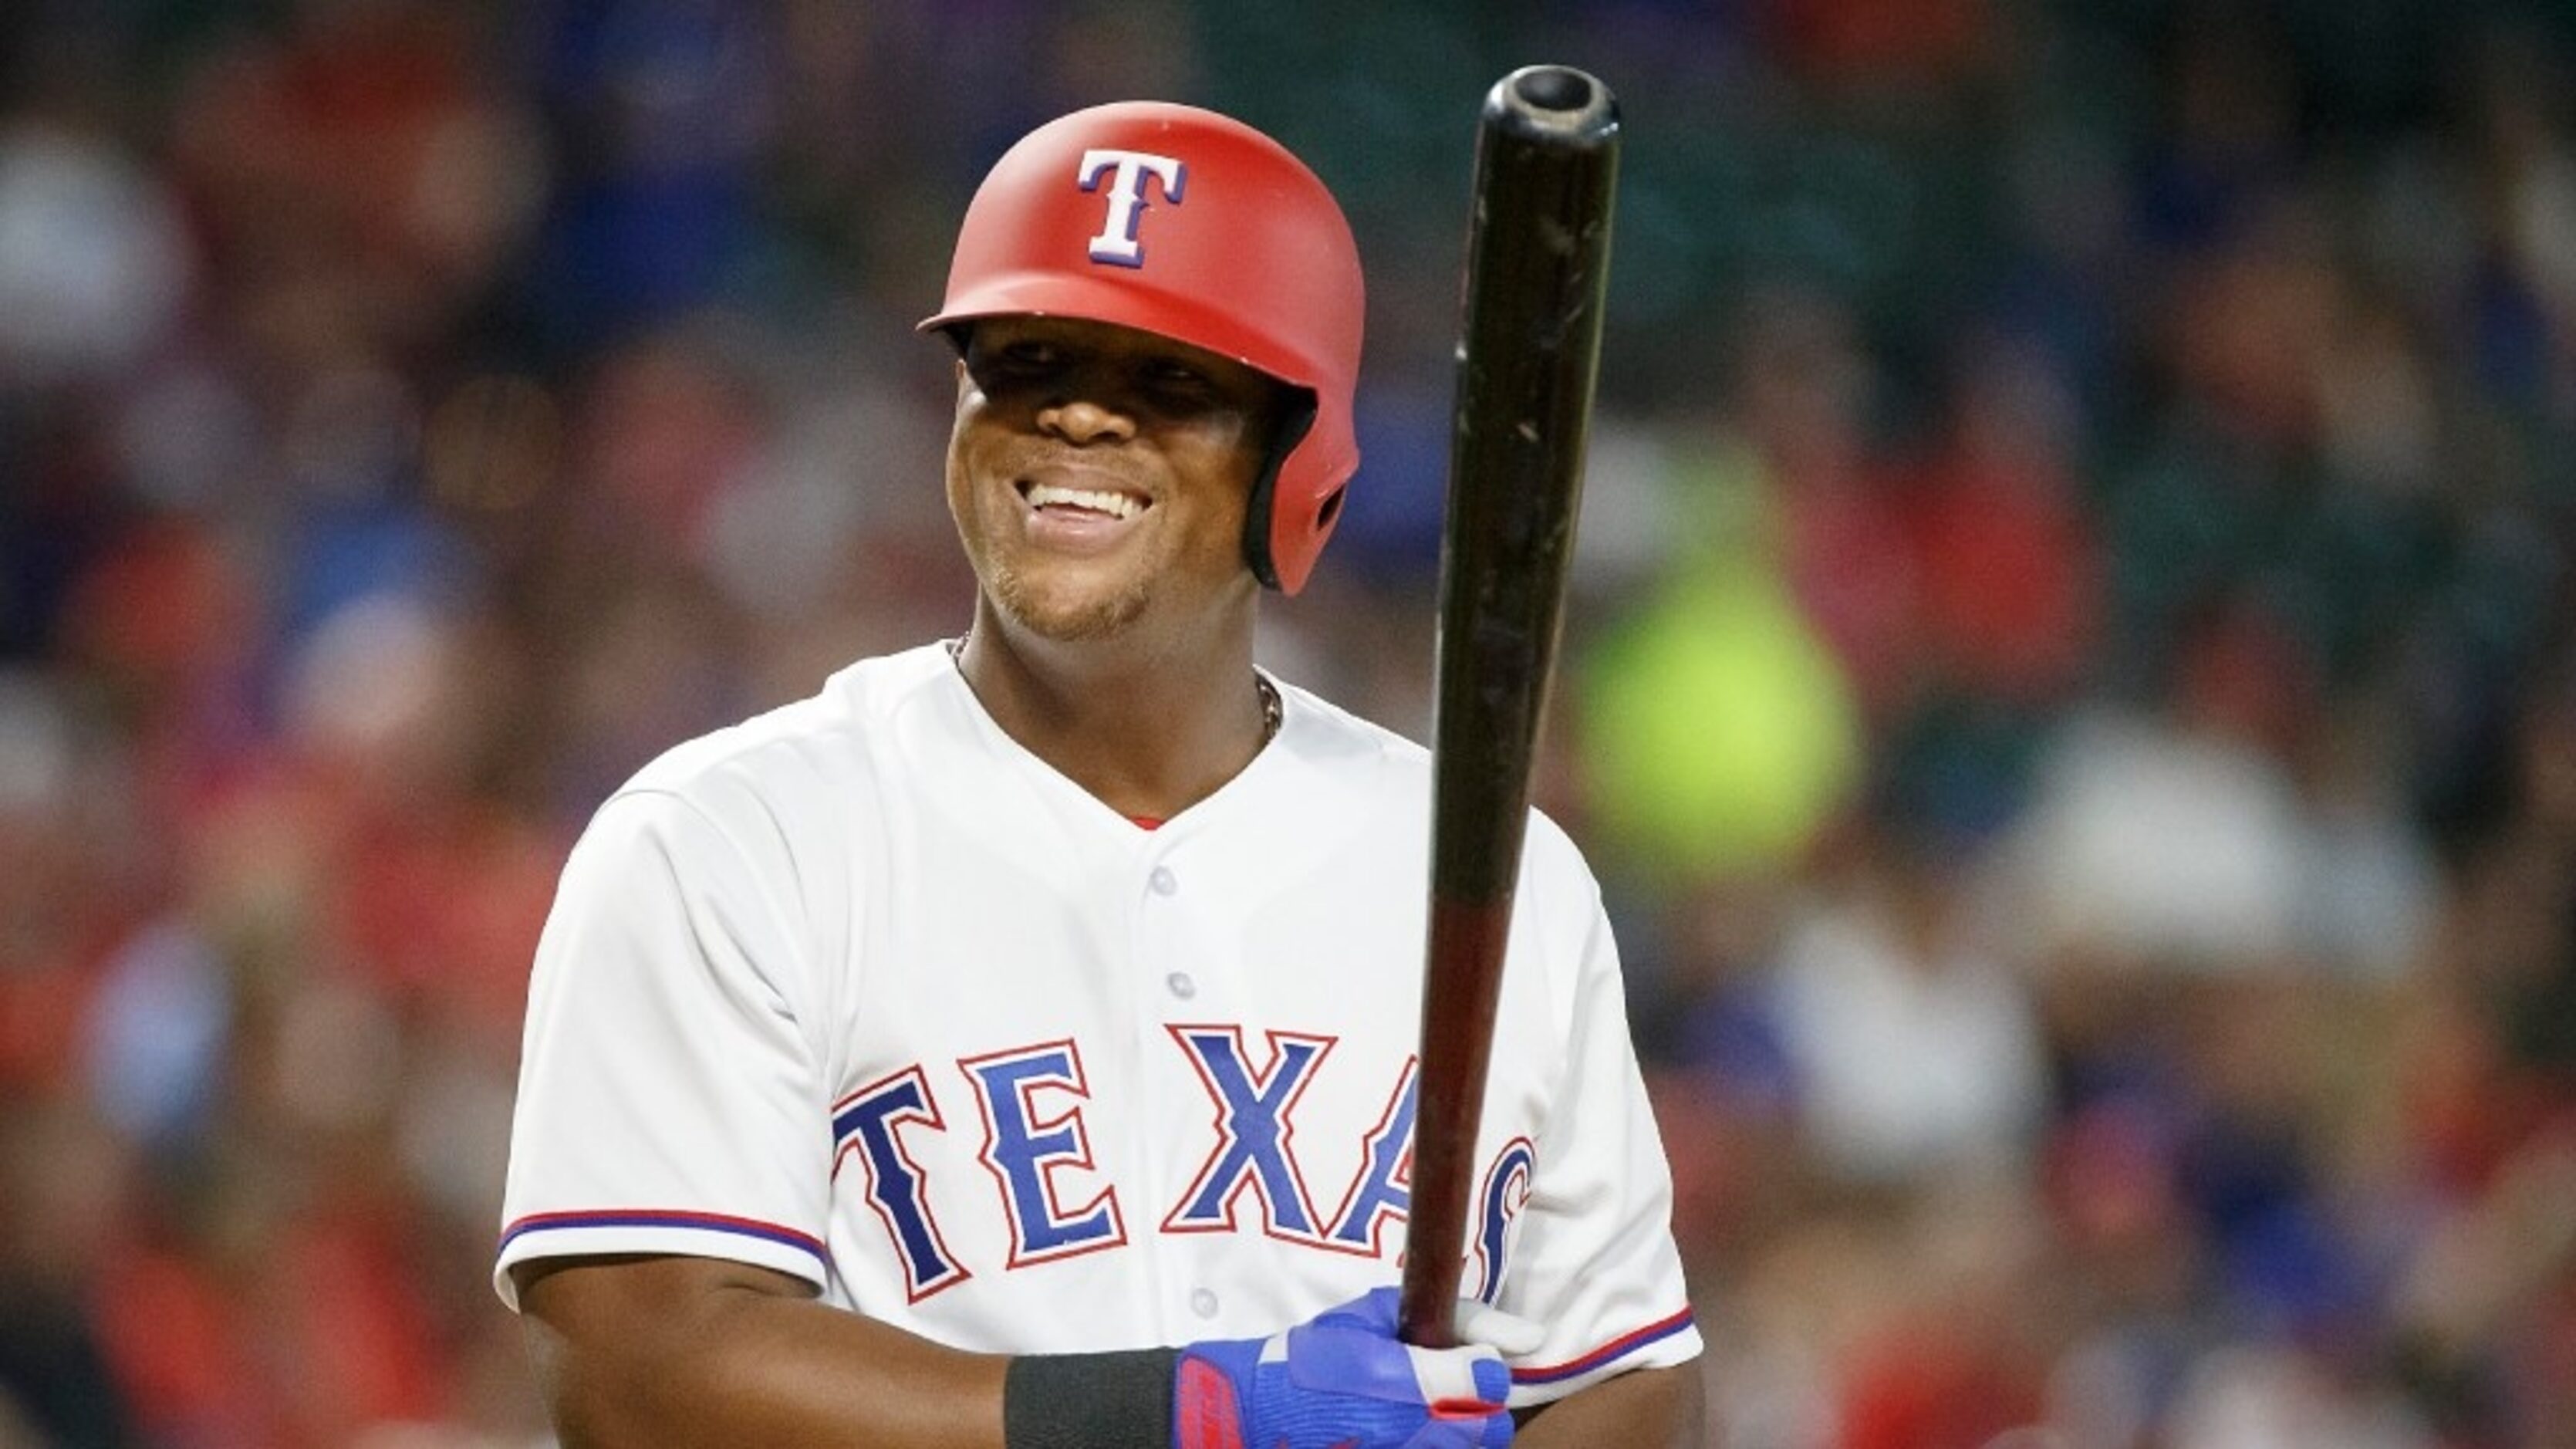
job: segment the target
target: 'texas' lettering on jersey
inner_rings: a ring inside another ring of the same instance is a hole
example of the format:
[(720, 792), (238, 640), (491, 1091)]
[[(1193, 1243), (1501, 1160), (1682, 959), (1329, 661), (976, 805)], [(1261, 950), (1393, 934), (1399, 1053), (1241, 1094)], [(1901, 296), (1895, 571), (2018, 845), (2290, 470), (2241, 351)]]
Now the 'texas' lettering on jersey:
[[(958, 1060), (962, 1089), (981, 1118), (983, 1185), (932, 1181), (906, 1143), (953, 1130), (922, 1065), (910, 1065), (846, 1096), (833, 1107), (834, 1174), (853, 1162), (863, 1174), (863, 1192), (903, 1268), (909, 1301), (916, 1303), (974, 1276), (942, 1234), (936, 1203), (943, 1194), (977, 1190), (997, 1192), (1010, 1233), (1003, 1266), (1012, 1270), (1127, 1244), (1130, 1221), (1116, 1186), (1097, 1177), (1082, 1108), (1090, 1096), (1077, 1044), (1067, 1038)], [(1259, 1060), (1236, 1025), (1173, 1025), (1165, 1030), (1206, 1093), (1212, 1119), (1206, 1155), (1190, 1181), (1153, 1221), (1165, 1233), (1236, 1232), (1255, 1225), (1267, 1236), (1324, 1250), (1376, 1258), (1399, 1245), (1387, 1232), (1407, 1215), (1418, 1062), (1408, 1057), (1374, 1126), (1361, 1136), (1358, 1172), (1325, 1207), (1300, 1167), (1295, 1106), (1325, 1066), (1333, 1038), (1286, 1031), (1268, 1031)], [(1527, 1138), (1515, 1138), (1499, 1152), (1482, 1179), (1473, 1245), (1475, 1294), (1490, 1302), (1503, 1279), (1511, 1225), (1526, 1202), (1536, 1154)]]

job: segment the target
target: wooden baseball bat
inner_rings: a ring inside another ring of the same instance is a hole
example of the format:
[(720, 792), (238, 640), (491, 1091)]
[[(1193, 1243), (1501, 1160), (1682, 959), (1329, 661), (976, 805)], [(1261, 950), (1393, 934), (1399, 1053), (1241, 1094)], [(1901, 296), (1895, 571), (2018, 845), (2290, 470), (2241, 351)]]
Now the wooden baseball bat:
[(1567, 66), (1530, 66), (1508, 74), (1487, 93), (1480, 120), (1465, 273), (1437, 634), (1432, 846), (1420, 1061), (1398, 1330), (1410, 1344), (1450, 1347), (1468, 1229), (1474, 1161), (1511, 911), (1529, 809), (1532, 766), (1560, 628), (1599, 350), (1620, 129), (1616, 100), (1599, 80)]

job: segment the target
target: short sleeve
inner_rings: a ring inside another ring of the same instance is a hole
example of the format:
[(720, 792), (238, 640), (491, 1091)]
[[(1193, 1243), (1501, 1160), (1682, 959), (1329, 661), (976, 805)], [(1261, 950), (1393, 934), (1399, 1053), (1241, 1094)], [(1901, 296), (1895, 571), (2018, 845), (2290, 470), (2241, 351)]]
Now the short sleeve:
[(1672, 1194), (1669, 1169), (1631, 1042), (1615, 945), (1596, 899), (1576, 987), (1562, 1076), (1549, 1110), (1497, 1306), (1545, 1325), (1548, 1336), (1541, 1349), (1514, 1362), (1512, 1401), (1516, 1407), (1549, 1402), (1623, 1371), (1680, 1364), (1698, 1355), (1701, 1345), (1671, 1228)]
[(823, 1076), (802, 1018), (809, 971), (790, 919), (737, 840), (694, 803), (662, 790), (629, 790), (603, 806), (571, 853), (538, 948), (532, 975), (495, 1281), (503, 1301), (517, 1307), (512, 1265), (545, 1257), (617, 1253), (681, 1254), (735, 1259), (823, 1283), (830, 1145)]

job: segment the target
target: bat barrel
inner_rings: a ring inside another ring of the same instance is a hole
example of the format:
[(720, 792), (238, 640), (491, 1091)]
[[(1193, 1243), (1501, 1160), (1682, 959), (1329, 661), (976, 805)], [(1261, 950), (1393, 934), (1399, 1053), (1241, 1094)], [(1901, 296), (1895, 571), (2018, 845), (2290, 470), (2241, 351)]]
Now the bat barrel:
[(1600, 343), (1619, 132), (1617, 102), (1601, 82), (1567, 66), (1530, 66), (1504, 77), (1487, 95), (1480, 124), (1465, 280), (1441, 579), (1434, 737), (1433, 843), (1421, 1054), (1400, 1328), (1410, 1343), (1446, 1345), (1461, 1272), (1473, 1162), (1513, 896), (1529, 808), (1531, 776), (1560, 627)]
[(1507, 896), (1517, 873), (1520, 815), (1526, 808), (1529, 764), (1558, 635), (1600, 344), (1620, 120), (1608, 87), (1567, 66), (1532, 66), (1505, 76), (1487, 95), (1480, 132), (1474, 218), (1467, 261), (1443, 563), (1438, 707), (1439, 799), (1506, 829), (1444, 832), (1434, 877), (1435, 895), (1478, 902)]

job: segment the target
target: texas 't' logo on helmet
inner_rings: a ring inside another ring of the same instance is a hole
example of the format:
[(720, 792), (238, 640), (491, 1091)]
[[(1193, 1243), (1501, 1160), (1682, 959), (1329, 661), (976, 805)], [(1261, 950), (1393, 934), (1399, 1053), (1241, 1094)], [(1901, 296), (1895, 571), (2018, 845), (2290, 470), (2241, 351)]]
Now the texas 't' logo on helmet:
[(1110, 178), (1107, 187), (1107, 214), (1101, 231), (1089, 240), (1088, 255), (1093, 262), (1130, 267), (1143, 266), (1143, 248), (1138, 232), (1147, 204), (1146, 181), (1156, 181), (1167, 204), (1181, 204), (1188, 172), (1179, 158), (1121, 149), (1097, 148), (1083, 151), (1075, 177), (1081, 191), (1101, 191), (1103, 174)]

